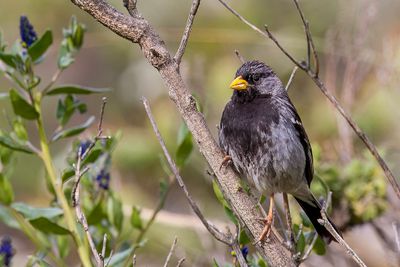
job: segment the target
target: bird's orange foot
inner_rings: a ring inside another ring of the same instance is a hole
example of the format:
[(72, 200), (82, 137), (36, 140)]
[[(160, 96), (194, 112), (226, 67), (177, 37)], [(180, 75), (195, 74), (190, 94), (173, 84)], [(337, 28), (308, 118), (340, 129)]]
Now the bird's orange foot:
[(229, 164), (233, 163), (232, 162), (232, 158), (228, 155), (226, 155), (221, 163), (219, 170), (221, 170), (223, 166), (224, 167), (226, 168)]
[(262, 241), (268, 238), (271, 232), (273, 221), (273, 216), (268, 215), (265, 219), (262, 219), (265, 225), (263, 230), (257, 241), (257, 243)]

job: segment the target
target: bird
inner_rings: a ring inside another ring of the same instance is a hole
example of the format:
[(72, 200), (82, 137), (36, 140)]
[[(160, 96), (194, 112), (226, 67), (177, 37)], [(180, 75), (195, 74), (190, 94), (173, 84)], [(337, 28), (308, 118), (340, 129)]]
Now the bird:
[[(310, 191), (310, 185), (314, 175), (312, 149), (307, 135), (297, 111), (290, 99), (280, 79), (270, 67), (261, 61), (253, 60), (244, 63), (237, 71), (234, 79), (229, 86), (233, 91), (232, 97), (225, 107), (221, 117), (218, 134), (220, 146), (227, 155), (223, 160), (223, 164), (228, 161), (232, 162), (235, 171), (242, 177), (247, 178), (248, 183), (262, 194), (270, 197), (268, 216), (264, 220), (265, 225), (258, 242), (269, 236), (273, 220), (274, 194), (279, 193), (291, 194), (297, 201), (310, 220), (318, 234), (328, 243), (336, 241), (334, 236), (323, 226), (318, 221), (321, 217), (321, 204)], [(329, 217), (328, 220), (341, 236), (338, 229)]]

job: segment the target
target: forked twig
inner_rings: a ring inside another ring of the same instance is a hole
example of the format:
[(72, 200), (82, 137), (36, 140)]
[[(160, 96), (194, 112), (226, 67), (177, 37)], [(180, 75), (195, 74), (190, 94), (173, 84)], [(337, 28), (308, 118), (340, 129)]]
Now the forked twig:
[(230, 238), (226, 236), (223, 232), (216, 228), (214, 225), (207, 221), (196, 203), (192, 198), (181, 176), (175, 163), (169, 153), (167, 149), (164, 141), (159, 131), (156, 123), (153, 116), (147, 99), (142, 96), (142, 101), (149, 119), (153, 128), (153, 130), (160, 144), (164, 154), (170, 167), (185, 195), (191, 207), (195, 213), (199, 218), (210, 233), (213, 236), (218, 240), (225, 244), (230, 246), (232, 242)]
[(327, 217), (327, 210), (329, 206), (332, 199), (332, 193), (331, 190), (328, 194), (327, 200), (326, 203), (325, 201), (321, 210), (321, 215), (322, 219), (318, 219), (318, 222), (326, 228), (332, 235), (335, 239), (345, 250), (348, 255), (350, 255), (357, 264), (362, 267), (366, 267), (365, 263), (361, 260), (361, 259), (355, 252), (345, 241), (335, 229), (330, 222)]
[[(266, 33), (261, 30), (247, 20), (231, 7), (223, 0), (218, 0), (222, 5), (226, 7), (229, 11), (252, 29), (264, 36), (272, 40), (275, 44), (294, 64), (307, 73), (308, 75), (336, 109), (348, 123), (357, 135), (363, 142), (367, 148), (377, 161), (385, 174), (389, 182), (393, 188), (398, 198), (400, 199), (400, 186), (389, 167), (379, 153), (375, 146), (352, 118), (343, 108), (338, 101), (327, 89), (324, 83), (320, 80), (318, 75), (319, 69), (318, 57), (315, 57), (317, 54), (315, 48), (313, 48), (313, 42), (310, 42), (314, 52), (314, 56), (316, 61), (316, 70), (314, 71), (310, 69), (304, 64), (294, 59), (294, 58), (280, 43), (269, 30), (267, 26), (265, 26)], [(308, 23), (305, 24), (307, 34), (310, 34)], [(303, 14), (300, 7), (297, 4), (299, 12)]]
[(164, 264), (164, 267), (167, 267), (171, 259), (172, 255), (174, 252), (177, 242), (177, 237), (175, 237), (169, 252), (167, 256), (166, 260)]
[[(106, 266), (104, 263), (107, 237), (104, 234), (102, 252), (100, 253), (98, 252), (90, 232), (89, 231), (89, 226), (80, 204), (80, 181), (82, 177), (90, 168), (86, 167), (82, 170), (81, 167), (81, 163), (94, 147), (97, 140), (110, 138), (108, 137), (102, 137), (102, 126), (104, 114), (105, 107), (107, 100), (105, 97), (103, 99), (98, 126), (98, 130), (97, 134), (94, 139), (84, 153), (82, 153), (82, 148), (83, 147), (79, 146), (77, 154), (77, 162), (74, 167), (75, 169), (75, 182), (72, 193), (72, 202), (79, 222), (83, 228), (89, 243), (91, 250), (96, 262), (96, 266), (101, 267)], [(110, 260), (112, 255), (111, 254), (109, 258)]]
[(184, 33), (183, 34), (179, 47), (174, 57), (174, 59), (178, 66), (180, 65), (181, 61), (187, 45), (192, 28), (195, 16), (198, 10), (200, 4), (200, 0), (193, 0), (189, 15), (187, 21)]

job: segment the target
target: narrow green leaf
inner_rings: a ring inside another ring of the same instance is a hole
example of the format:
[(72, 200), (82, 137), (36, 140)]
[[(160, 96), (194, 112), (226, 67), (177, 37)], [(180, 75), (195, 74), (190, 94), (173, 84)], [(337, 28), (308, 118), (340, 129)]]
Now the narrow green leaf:
[(19, 223), (15, 220), (8, 208), (6, 206), (0, 205), (0, 222), (1, 222), (10, 227), (16, 229), (20, 229)]
[(240, 245), (244, 245), (249, 244), (251, 240), (250, 239), (245, 231), (245, 230), (242, 229), (240, 232), (239, 239), (239, 243)]
[(141, 230), (143, 227), (142, 218), (141, 220), (140, 211), (136, 206), (133, 206), (131, 215), (130, 222), (133, 228), (135, 228)]
[(124, 217), (123, 210), (122, 202), (119, 200), (115, 199), (114, 210), (114, 224), (118, 230), (120, 232), (122, 229)]
[(15, 63), (16, 57), (15, 55), (9, 54), (2, 52), (0, 52), (0, 60), (4, 63), (10, 67), (14, 68), (15, 69), (17, 67)]
[(31, 154), (34, 152), (31, 150), (26, 146), (22, 144), (21, 144), (13, 139), (8, 135), (0, 131), (0, 146), (3, 146), (15, 151), (18, 151), (26, 153)]
[(229, 207), (229, 206), (225, 199), (224, 198), (222, 193), (218, 185), (214, 179), (213, 182), (213, 187), (214, 193), (216, 196), (219, 202), (225, 207)]
[(28, 53), (31, 57), (33, 62), (36, 62), (47, 50), (51, 45), (53, 41), (52, 31), (48, 30), (41, 36), (41, 38), (35, 41), (28, 49)]
[(50, 219), (60, 216), (63, 214), (63, 210), (59, 208), (54, 207), (48, 208), (39, 208), (33, 207), (21, 202), (17, 202), (12, 204), (11, 207), (23, 215), (26, 219), (31, 220), (33, 220), (41, 217), (45, 218)]
[[(108, 266), (112, 267), (121, 266), (120, 264), (123, 263), (130, 254), (134, 248), (133, 249), (132, 247), (125, 250), (119, 252), (113, 255), (112, 256)], [(107, 258), (106, 257), (105, 262), (108, 262), (109, 260), (109, 258)]]
[(62, 138), (65, 138), (77, 135), (83, 132), (84, 131), (94, 122), (95, 118), (94, 116), (91, 116), (86, 122), (80, 125), (70, 128), (54, 133), (52, 138), (52, 142), (56, 141)]
[(302, 233), (301, 232), (298, 242), (296, 244), (296, 251), (302, 254), (304, 251), (306, 245), (305, 238), (304, 234)]
[(14, 196), (13, 190), (11, 185), (8, 179), (1, 173), (0, 174), (0, 203), (8, 206), (9, 205), (13, 202)]
[(21, 119), (18, 116), (18, 118), (13, 120), (13, 128), (15, 133), (20, 140), (27, 141), (28, 139), (28, 134), (24, 125)]
[(62, 173), (62, 182), (64, 183), (68, 180), (75, 175), (75, 170), (71, 167), (64, 169)]
[(42, 217), (35, 219), (29, 221), (33, 227), (42, 232), (46, 234), (66, 235), (68, 235), (70, 232), (66, 228), (62, 227), (46, 218)]
[(109, 88), (96, 88), (86, 87), (78, 85), (62, 85), (54, 88), (48, 91), (46, 95), (50, 95), (69, 94), (78, 94), (85, 95), (97, 93), (103, 93), (111, 91)]
[(224, 210), (230, 220), (236, 225), (238, 225), (238, 221), (237, 219), (233, 213), (233, 212), (229, 207), (225, 206), (224, 205)]
[(100, 201), (99, 202), (92, 210), (89, 214), (87, 218), (88, 224), (91, 225), (95, 225), (101, 222), (102, 219), (106, 218), (106, 215), (103, 208), (103, 203), (104, 202)]
[(21, 116), (21, 117), (29, 120), (33, 120), (39, 118), (39, 114), (34, 107), (30, 104), (21, 96), (19, 94), (15, 89), (11, 89), (9, 93), (10, 98), (12, 103), (12, 106), (15, 114)]
[(213, 261), (213, 265), (211, 266), (216, 267), (220, 267), (218, 263), (214, 257)]
[(82, 164), (84, 165), (92, 163), (96, 161), (102, 154), (104, 152), (102, 148), (95, 148), (90, 151), (90, 152), (85, 158)]
[(324, 241), (318, 236), (318, 237), (314, 245), (313, 250), (317, 255), (324, 255), (326, 252), (326, 245)]

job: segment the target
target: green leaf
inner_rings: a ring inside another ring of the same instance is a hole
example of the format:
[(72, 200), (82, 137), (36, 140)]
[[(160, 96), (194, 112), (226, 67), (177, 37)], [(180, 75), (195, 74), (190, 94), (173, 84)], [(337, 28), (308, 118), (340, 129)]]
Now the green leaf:
[(222, 193), (216, 181), (214, 179), (213, 182), (213, 187), (214, 193), (216, 196), (219, 202), (225, 207), (229, 207), (228, 203), (226, 201), (224, 198)]
[(103, 203), (104, 202), (100, 201), (99, 202), (92, 210), (89, 214), (87, 218), (88, 224), (90, 225), (94, 225), (100, 223), (102, 219), (106, 218), (106, 215), (103, 208)]
[(69, 230), (65, 229), (67, 228), (62, 227), (46, 218), (42, 217), (38, 217), (40, 218), (34, 219), (29, 221), (33, 227), (42, 232), (46, 234), (66, 235), (70, 234)]
[(64, 183), (69, 179), (75, 175), (75, 170), (72, 168), (70, 167), (66, 169), (65, 168), (62, 174), (62, 182)]
[(245, 231), (245, 230), (242, 229), (240, 232), (239, 239), (239, 243), (240, 245), (244, 245), (249, 244), (251, 240), (250, 239)]
[[(111, 267), (120, 266), (119, 264), (123, 263), (126, 259), (131, 253), (134, 248), (128, 248), (128, 249), (121, 251), (113, 255), (110, 261), (108, 266)], [(108, 262), (109, 258), (107, 258), (106, 257), (105, 262)]]
[(54, 88), (50, 90), (46, 93), (46, 95), (50, 95), (69, 94), (76, 94), (85, 95), (97, 93), (103, 93), (111, 91), (109, 88), (98, 88), (86, 87), (78, 85), (62, 85)]
[(133, 228), (139, 229), (139, 230), (143, 229), (143, 225), (142, 220), (140, 214), (140, 210), (135, 206), (133, 206), (131, 215), (130, 222)]
[(53, 142), (58, 140), (62, 138), (65, 138), (77, 135), (83, 132), (84, 131), (94, 122), (95, 118), (94, 116), (91, 116), (86, 122), (80, 125), (74, 127), (59, 131), (55, 133), (54, 134), (51, 140)]
[(193, 148), (192, 135), (188, 129), (185, 123), (182, 123), (178, 132), (178, 147), (176, 153), (176, 162), (178, 166), (179, 167), (183, 167), (187, 161), (191, 153)]
[(21, 119), (19, 117), (13, 121), (13, 128), (15, 133), (20, 140), (27, 141), (28, 139), (28, 135), (25, 127)]
[(0, 222), (1, 222), (8, 226), (12, 228), (19, 229), (20, 229), (19, 223), (16, 221), (8, 208), (2, 205), (0, 205)]
[(39, 118), (39, 114), (34, 107), (30, 104), (21, 96), (19, 94), (15, 89), (11, 89), (9, 93), (10, 99), (12, 103), (12, 106), (15, 114), (21, 116), (21, 117), (29, 120), (33, 120)]
[(104, 152), (102, 148), (95, 148), (90, 151), (90, 152), (85, 158), (82, 164), (84, 165), (92, 163), (96, 161), (103, 153)]
[(314, 245), (313, 250), (317, 255), (324, 255), (326, 252), (326, 245), (324, 241), (318, 236), (318, 237)]
[(58, 65), (59, 69), (65, 69), (68, 67), (75, 61), (71, 53), (67, 48), (65, 44), (64, 40), (61, 46), (58, 59)]
[(36, 62), (47, 50), (51, 45), (53, 41), (52, 31), (48, 30), (41, 36), (41, 38), (35, 41), (28, 49), (28, 53), (32, 59), (33, 62)]
[(238, 221), (234, 214), (233, 215), (233, 211), (228, 207), (226, 206), (225, 205), (224, 210), (230, 220), (236, 225), (238, 225)]
[(213, 260), (213, 265), (211, 266), (216, 267), (220, 267), (218, 263), (214, 257)]
[(312, 224), (310, 220), (305, 213), (306, 212), (301, 211), (300, 214), (302, 220), (302, 224), (306, 227), (312, 227)]
[(21, 144), (12, 138), (7, 134), (6, 134), (1, 131), (0, 132), (0, 145), (8, 148), (12, 150), (18, 151), (30, 154), (34, 152), (26, 146), (22, 144)]
[(298, 242), (296, 244), (296, 251), (302, 254), (304, 251), (306, 244), (305, 239), (305, 235), (304, 237), (303, 231), (300, 235)]
[(57, 246), (59, 253), (60, 257), (63, 259), (65, 259), (69, 254), (71, 246), (70, 247), (69, 238), (66, 236), (57, 236)]
[(17, 68), (15, 61), (16, 61), (16, 56), (11, 54), (7, 54), (2, 52), (0, 52), (0, 60), (4, 63), (10, 67), (15, 68), (13, 69)]
[(39, 208), (33, 207), (21, 202), (17, 202), (12, 204), (11, 207), (23, 215), (26, 219), (31, 220), (32, 220), (43, 217), (44, 218), (51, 219), (62, 215), (63, 214), (63, 210), (59, 208), (54, 207), (46, 208)]
[(258, 267), (267, 267), (268, 266), (266, 262), (261, 258), (260, 258), (257, 263), (258, 265)]
[(123, 218), (122, 202), (118, 199), (114, 197), (110, 197), (108, 200), (107, 211), (110, 222), (115, 226), (118, 231), (121, 231), (123, 223)]
[(14, 196), (13, 190), (11, 185), (8, 179), (1, 173), (0, 174), (0, 203), (8, 206), (9, 205), (13, 202)]

